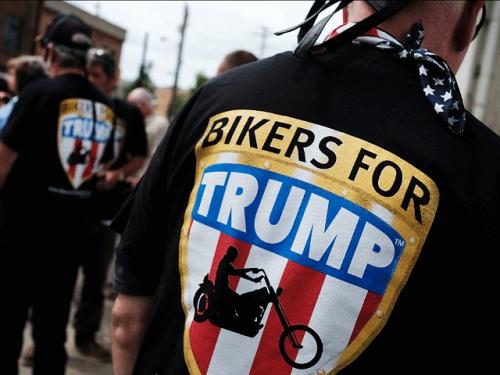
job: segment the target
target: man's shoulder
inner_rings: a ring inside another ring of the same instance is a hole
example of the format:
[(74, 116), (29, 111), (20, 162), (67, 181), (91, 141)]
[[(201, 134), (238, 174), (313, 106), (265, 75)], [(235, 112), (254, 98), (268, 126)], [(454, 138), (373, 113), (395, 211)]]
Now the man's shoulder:
[(49, 96), (53, 96), (59, 99), (67, 99), (72, 98), (81, 99), (85, 99), (111, 106), (111, 104), (108, 98), (84, 76), (79, 74), (62, 74), (64, 75), (57, 76), (53, 78), (49, 78), (46, 82), (44, 92)]
[(333, 92), (343, 91), (347, 95), (356, 95), (361, 91), (367, 92), (371, 90), (380, 94), (375, 97), (371, 95), (372, 100), (383, 96), (385, 91), (391, 93), (397, 92), (399, 98), (404, 98), (408, 90), (410, 96), (419, 96), (421, 91), (417, 77), (412, 69), (388, 55), (374, 49), (363, 46), (347, 45), (323, 56), (313, 56), (309, 55), (300, 57), (290, 51), (281, 53), (255, 62), (237, 67), (209, 81), (204, 87), (205, 96), (220, 95), (222, 86), (226, 87), (227, 96), (240, 98), (244, 96), (233, 90), (249, 89), (248, 95), (254, 91), (258, 91), (260, 95), (267, 93), (277, 99), (285, 100), (294, 97), (309, 101), (315, 101), (320, 97), (331, 96)]
[(110, 99), (111, 104), (116, 115), (118, 117), (129, 122), (145, 122), (142, 114), (138, 107), (135, 106), (122, 99), (117, 97), (114, 97)]
[[(480, 152), (484, 152), (488, 157), (488, 159), (496, 161), (500, 160), (500, 136), (497, 134), (489, 127), (470, 113), (467, 113), (467, 123), (465, 136), (469, 137), (471, 147), (472, 147)], [(500, 168), (496, 169), (500, 171)]]
[(140, 111), (137, 107), (118, 97), (112, 97), (110, 100), (111, 103), (116, 110), (117, 111), (133, 112), (135, 113)]
[(287, 71), (295, 63), (299, 63), (301, 60), (294, 56), (292, 52), (284, 52), (261, 60), (236, 67), (219, 76), (212, 78), (205, 86), (209, 88), (232, 83), (236, 81), (250, 81), (261, 75), (270, 73), (276, 69), (279, 69), (282, 73)]
[(47, 77), (45, 78), (41, 78), (31, 82), (20, 92), (19, 97), (26, 97), (39, 95), (40, 93), (44, 93), (51, 89), (51, 83), (54, 79)]

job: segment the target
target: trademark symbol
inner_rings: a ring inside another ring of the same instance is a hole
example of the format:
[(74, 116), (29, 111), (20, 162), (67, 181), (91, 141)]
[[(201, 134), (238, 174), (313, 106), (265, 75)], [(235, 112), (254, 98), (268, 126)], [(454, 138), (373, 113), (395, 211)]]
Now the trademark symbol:
[(400, 247), (404, 247), (405, 245), (405, 241), (400, 239), (395, 239), (395, 244)]

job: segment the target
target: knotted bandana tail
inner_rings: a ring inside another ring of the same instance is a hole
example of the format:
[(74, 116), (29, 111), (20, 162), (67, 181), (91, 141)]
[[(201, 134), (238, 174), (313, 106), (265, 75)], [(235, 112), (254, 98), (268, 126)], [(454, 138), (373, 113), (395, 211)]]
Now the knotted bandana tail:
[[(424, 94), (436, 113), (447, 126), (453, 134), (461, 134), (465, 127), (465, 110), (461, 94), (453, 72), (445, 60), (441, 57), (421, 47), (425, 32), (422, 24), (419, 22), (414, 24), (407, 34), (403, 44), (386, 32), (375, 28), (352, 41), (356, 44), (370, 45), (380, 50), (386, 51), (401, 60), (411, 60), (415, 64), (422, 89)], [(333, 31), (329, 37), (333, 37), (353, 25), (346, 24)]]

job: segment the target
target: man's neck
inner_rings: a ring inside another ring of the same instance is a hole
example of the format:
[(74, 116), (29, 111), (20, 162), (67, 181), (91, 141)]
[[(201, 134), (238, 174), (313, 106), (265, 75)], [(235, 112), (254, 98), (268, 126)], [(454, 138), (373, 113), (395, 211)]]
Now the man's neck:
[(84, 70), (77, 68), (57, 68), (52, 72), (52, 76), (55, 77), (68, 74), (74, 74), (78, 75), (85, 76), (85, 74)]
[[(379, 27), (393, 36), (401, 42), (403, 42), (407, 33), (415, 22), (421, 21), (425, 29), (425, 37), (421, 46), (439, 55), (446, 60), (455, 73), (460, 65), (463, 55), (459, 56), (459, 54), (453, 47), (454, 30), (456, 29), (456, 23), (462, 11), (463, 5), (461, 2), (446, 2), (431, 1), (427, 2), (413, 2), (407, 6), (404, 10), (380, 24)], [(359, 22), (365, 19), (376, 11), (369, 4), (363, 1), (357, 1), (350, 4), (348, 16), (350, 22)]]

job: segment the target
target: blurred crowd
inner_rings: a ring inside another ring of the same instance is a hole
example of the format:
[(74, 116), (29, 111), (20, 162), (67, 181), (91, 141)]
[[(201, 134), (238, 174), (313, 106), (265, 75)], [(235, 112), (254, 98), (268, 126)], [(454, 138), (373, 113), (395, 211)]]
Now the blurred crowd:
[[(107, 281), (118, 236), (110, 229), (110, 223), (145, 172), (156, 149), (169, 128), (169, 122), (165, 115), (157, 112), (155, 95), (145, 87), (136, 87), (120, 99), (115, 92), (120, 78), (118, 64), (112, 51), (102, 48), (93, 48), (90, 29), (80, 18), (70, 15), (58, 15), (38, 39), (44, 52), (44, 57), (24, 55), (8, 60), (6, 76), (0, 78), (0, 244), (5, 262), (9, 269), (3, 276), (9, 289), (5, 303), (5, 317), (11, 323), (2, 334), (9, 347), (0, 353), (0, 374), (17, 374), (19, 357), (25, 366), (33, 366), (33, 374), (64, 374), (67, 358), (65, 347), (67, 325), (70, 321), (75, 330), (75, 346), (81, 354), (106, 362), (111, 361), (110, 350), (99, 338)], [(222, 59), (217, 76), (236, 66), (258, 60), (249, 51), (233, 51)], [(68, 316), (79, 271), (82, 278), (77, 307), (73, 317)], [(23, 349), (23, 330), (29, 321), (34, 345)]]

